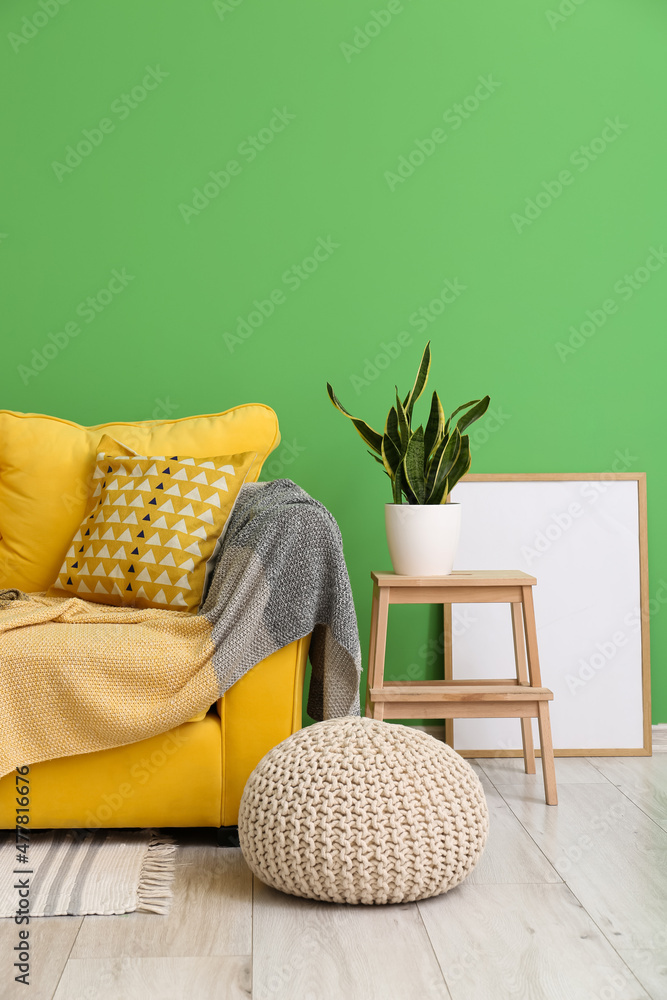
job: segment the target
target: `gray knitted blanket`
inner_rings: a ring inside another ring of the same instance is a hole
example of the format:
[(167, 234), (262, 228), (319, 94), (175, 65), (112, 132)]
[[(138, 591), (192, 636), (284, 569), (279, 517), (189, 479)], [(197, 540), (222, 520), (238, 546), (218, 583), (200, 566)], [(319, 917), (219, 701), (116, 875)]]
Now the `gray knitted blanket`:
[(242, 488), (229, 522), (201, 614), (211, 623), (215, 650), (213, 662), (221, 694), (256, 664), (280, 648), (313, 632), (309, 653), (312, 666), (307, 712), (315, 720), (359, 714), (359, 691), (361, 656), (355, 609), (338, 525), (327, 509), (288, 479), (247, 485)]

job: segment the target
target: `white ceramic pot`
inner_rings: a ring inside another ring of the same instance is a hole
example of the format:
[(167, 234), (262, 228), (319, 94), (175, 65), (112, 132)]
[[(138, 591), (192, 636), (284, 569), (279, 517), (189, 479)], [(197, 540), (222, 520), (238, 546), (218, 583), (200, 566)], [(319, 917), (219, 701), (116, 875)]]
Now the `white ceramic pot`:
[(385, 520), (388, 545), (394, 572), (399, 575), (424, 576), (443, 576), (451, 573), (458, 545), (460, 530), (460, 504), (449, 503), (436, 505), (385, 504)]

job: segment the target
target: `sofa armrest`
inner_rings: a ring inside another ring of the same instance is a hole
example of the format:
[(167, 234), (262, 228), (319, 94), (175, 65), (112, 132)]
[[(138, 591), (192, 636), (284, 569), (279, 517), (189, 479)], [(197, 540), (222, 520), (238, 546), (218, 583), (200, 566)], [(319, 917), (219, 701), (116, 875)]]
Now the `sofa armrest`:
[(235, 683), (217, 703), (217, 709), (221, 719), (223, 788), (220, 826), (236, 825), (238, 818), (238, 809), (244, 786), (250, 774), (261, 758), (274, 746), (302, 727), (303, 686), (310, 642), (309, 635), (282, 648), (260, 662)]

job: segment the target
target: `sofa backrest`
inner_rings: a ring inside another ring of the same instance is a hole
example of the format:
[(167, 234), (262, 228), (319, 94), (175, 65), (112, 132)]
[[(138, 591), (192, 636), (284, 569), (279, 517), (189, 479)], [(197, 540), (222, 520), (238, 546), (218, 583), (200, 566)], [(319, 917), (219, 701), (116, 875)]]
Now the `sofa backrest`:
[(110, 423), (88, 427), (55, 417), (0, 410), (0, 589), (14, 587), (29, 592), (46, 590), (55, 579), (69, 543), (86, 513), (99, 441), (105, 433), (141, 455), (177, 454), (194, 458), (257, 451), (257, 456), (250, 469), (247, 482), (257, 481), (265, 458), (279, 445), (280, 437), (277, 416), (271, 408), (262, 404), (246, 404), (215, 414), (160, 421)]

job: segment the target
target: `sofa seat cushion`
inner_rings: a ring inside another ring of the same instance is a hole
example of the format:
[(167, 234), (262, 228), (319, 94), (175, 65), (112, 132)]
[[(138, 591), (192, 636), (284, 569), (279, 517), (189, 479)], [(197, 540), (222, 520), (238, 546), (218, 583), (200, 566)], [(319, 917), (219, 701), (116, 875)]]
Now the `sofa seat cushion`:
[(196, 457), (257, 452), (247, 477), (248, 482), (256, 482), (264, 461), (280, 441), (276, 415), (268, 406), (248, 403), (217, 414), (159, 421), (112, 423), (88, 427), (54, 417), (0, 410), (0, 589), (14, 587), (29, 592), (45, 591), (56, 578), (73, 536), (84, 517), (95, 484), (92, 479), (100, 440), (107, 433), (139, 454), (178, 454)]
[[(219, 826), (223, 784), (221, 723), (217, 714), (211, 713), (194, 725), (190, 722), (144, 740), (109, 749), (43, 761), (30, 766), (31, 802), (31, 828), (90, 828)], [(0, 780), (0, 829), (14, 828), (16, 824), (16, 793), (15, 776), (12, 772)]]

